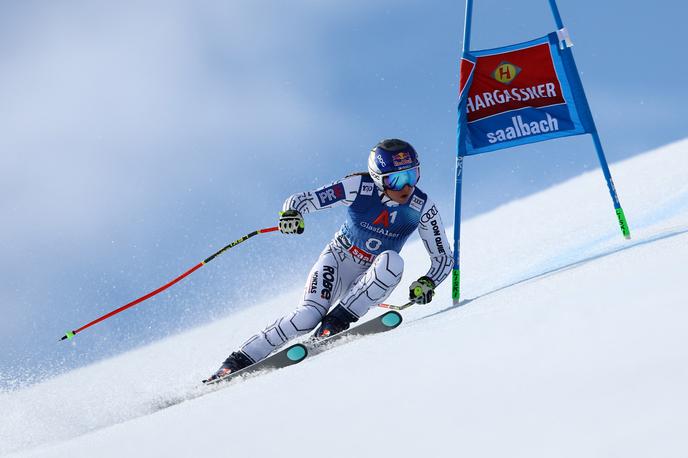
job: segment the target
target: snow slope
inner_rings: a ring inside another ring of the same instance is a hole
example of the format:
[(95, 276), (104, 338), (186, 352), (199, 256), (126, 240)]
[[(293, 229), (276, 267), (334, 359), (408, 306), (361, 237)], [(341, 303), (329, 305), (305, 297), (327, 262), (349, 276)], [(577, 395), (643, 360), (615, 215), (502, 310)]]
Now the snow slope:
[[(602, 174), (599, 169), (466, 222), (462, 228), (462, 307), (452, 308), (448, 281), (431, 305), (410, 308), (401, 327), (390, 333), (349, 342), (292, 367), (211, 390), (197, 383), (247, 336), (293, 306), (300, 294), (300, 289), (217, 322), (22, 390), (0, 394), (0, 453), (23, 457), (218, 456), (361, 456), (608, 457), (688, 457), (688, 334), (688, 311), (683, 293), (688, 249), (688, 139), (614, 165), (611, 169), (634, 236), (630, 242), (621, 238)], [(424, 272), (428, 264), (422, 245), (414, 241), (403, 252), (407, 268), (403, 285)], [(390, 301), (403, 302), (406, 287), (400, 287)], [(469, 158), (465, 180), (472, 180)]]

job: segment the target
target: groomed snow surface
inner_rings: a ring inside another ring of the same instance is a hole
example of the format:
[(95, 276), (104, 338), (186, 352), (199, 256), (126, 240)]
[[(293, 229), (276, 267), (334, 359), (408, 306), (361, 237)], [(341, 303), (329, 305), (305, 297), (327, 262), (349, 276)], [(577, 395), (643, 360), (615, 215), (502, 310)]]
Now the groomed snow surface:
[[(463, 223), (462, 234), (462, 307), (451, 307), (449, 280), (443, 284), (431, 306), (415, 306), (404, 313), (404, 323), (395, 331), (346, 343), (294, 366), (209, 390), (198, 383), (249, 335), (295, 305), (301, 293), (300, 287), (273, 301), (246, 309), (226, 319), (21, 390), (0, 394), (0, 453), (23, 457), (222, 456), (261, 457), (345, 456), (450, 457), (688, 457), (688, 303), (685, 298), (688, 251), (688, 139), (613, 165), (612, 172), (634, 237), (629, 241), (622, 239), (601, 172), (597, 170)], [(406, 279), (389, 301), (403, 303), (407, 283), (425, 271), (429, 263), (421, 243), (416, 241), (405, 248)], [(478, 179), (472, 176), (468, 159), (465, 180)]]

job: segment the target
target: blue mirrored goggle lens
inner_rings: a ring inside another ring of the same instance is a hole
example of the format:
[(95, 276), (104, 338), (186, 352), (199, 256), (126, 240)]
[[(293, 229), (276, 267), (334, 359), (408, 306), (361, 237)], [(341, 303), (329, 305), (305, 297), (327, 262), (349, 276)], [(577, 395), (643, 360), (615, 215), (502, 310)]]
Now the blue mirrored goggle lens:
[(417, 183), (419, 179), (419, 167), (393, 173), (383, 176), (383, 184), (385, 188), (395, 191), (402, 190), (407, 185), (414, 187)]

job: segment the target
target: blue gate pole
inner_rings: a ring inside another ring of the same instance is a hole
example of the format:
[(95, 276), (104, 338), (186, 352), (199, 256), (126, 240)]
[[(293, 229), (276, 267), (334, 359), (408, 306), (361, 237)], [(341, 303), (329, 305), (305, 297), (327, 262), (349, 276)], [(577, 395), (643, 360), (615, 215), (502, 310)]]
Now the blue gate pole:
[[(588, 107), (593, 128), (591, 133), (599, 162), (605, 178), (609, 192), (613, 202), (614, 207), (622, 234), (627, 239), (631, 238), (630, 230), (623, 210), (620, 203), (603, 149), (600, 137), (593, 119), (591, 111)], [(564, 25), (555, 0), (549, 0), (549, 2), (556, 25), (559, 30), (564, 29)], [(577, 67), (573, 58), (570, 59), (575, 71), (573, 76), (577, 79), (578, 86), (583, 89), (583, 87)], [(587, 98), (583, 92), (583, 94), (586, 99), (586, 105), (588, 105)]]
[[(454, 231), (454, 263), (452, 273), (452, 301), (454, 306), (458, 306), (460, 297), (460, 236), (461, 214), (462, 186), (463, 164), (463, 154), (465, 150), (466, 132), (462, 126), (465, 120), (465, 97), (463, 103), (459, 102), (458, 111), (457, 144), (455, 196)], [(463, 43), (463, 54), (469, 52), (470, 48), (471, 25), (472, 19), (473, 0), (466, 0), (466, 4)]]

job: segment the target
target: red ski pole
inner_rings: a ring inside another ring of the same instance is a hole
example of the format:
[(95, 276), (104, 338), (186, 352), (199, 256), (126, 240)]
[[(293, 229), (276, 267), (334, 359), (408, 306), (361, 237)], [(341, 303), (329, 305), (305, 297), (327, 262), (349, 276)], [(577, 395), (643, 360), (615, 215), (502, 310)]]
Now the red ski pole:
[(170, 287), (208, 263), (226, 251), (256, 235), (276, 231), (280, 228), (272, 227), (270, 228), (262, 229), (252, 232), (229, 244), (209, 257), (166, 284), (155, 290), (133, 301), (94, 320), (75, 330), (66, 333), (60, 340), (71, 339), (78, 333), (127, 309), (132, 307), (154, 296)]
[(393, 310), (400, 311), (405, 309), (415, 304), (415, 302), (414, 301), (410, 301), (403, 305), (397, 305), (382, 303), (378, 304), (379, 307), (385, 308)]

